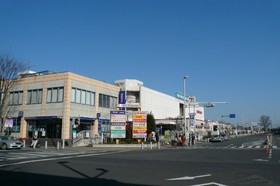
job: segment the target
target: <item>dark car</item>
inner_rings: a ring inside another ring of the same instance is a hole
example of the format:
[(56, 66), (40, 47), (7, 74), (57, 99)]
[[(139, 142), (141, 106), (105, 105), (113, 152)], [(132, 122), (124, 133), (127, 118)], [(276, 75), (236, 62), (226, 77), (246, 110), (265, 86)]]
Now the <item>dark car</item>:
[(11, 138), (7, 136), (0, 136), (0, 148), (4, 150), (9, 149), (21, 149), (23, 147), (23, 143), (20, 141), (13, 138)]

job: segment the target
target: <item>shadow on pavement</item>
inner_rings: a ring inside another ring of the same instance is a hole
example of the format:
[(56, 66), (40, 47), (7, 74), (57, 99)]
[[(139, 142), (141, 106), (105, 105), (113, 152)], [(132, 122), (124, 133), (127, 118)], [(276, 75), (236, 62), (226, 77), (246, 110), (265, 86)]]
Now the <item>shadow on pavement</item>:
[[(54, 176), (37, 174), (29, 173), (18, 172), (10, 171), (6, 171), (0, 170), (1, 179), (0, 183), (2, 184), (0, 185), (18, 186), (33, 185), (48, 186), (61, 185), (74, 186), (78, 185), (79, 186), (98, 185), (102, 185), (111, 186), (111, 185), (118, 186), (140, 186), (137, 184), (122, 183), (115, 180), (99, 178), (100, 174), (96, 177), (92, 178), (83, 178), (83, 179), (67, 177)], [(102, 173), (106, 172), (106, 170), (101, 170)]]

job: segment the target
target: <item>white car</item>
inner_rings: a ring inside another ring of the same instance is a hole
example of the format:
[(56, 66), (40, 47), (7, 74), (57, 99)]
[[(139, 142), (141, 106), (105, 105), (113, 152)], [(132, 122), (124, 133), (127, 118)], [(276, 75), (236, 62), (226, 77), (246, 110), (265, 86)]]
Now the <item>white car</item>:
[(23, 143), (20, 141), (13, 138), (11, 138), (7, 136), (0, 136), (0, 148), (4, 150), (9, 149), (21, 149), (23, 147)]
[(209, 141), (212, 142), (223, 142), (223, 141), (222, 137), (218, 135), (215, 135), (211, 137)]

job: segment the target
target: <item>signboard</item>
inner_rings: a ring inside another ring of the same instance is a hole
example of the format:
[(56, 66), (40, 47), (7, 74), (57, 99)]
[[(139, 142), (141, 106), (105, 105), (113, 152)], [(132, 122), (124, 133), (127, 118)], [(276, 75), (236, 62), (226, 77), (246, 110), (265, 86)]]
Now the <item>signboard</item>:
[(147, 138), (147, 113), (142, 111), (136, 111), (138, 112), (133, 112), (133, 117), (132, 115), (133, 123), (133, 138)]
[(125, 96), (125, 91), (120, 91), (119, 94), (119, 104), (125, 104), (126, 102), (126, 98), (125, 100), (126, 94)]
[(188, 98), (183, 95), (179, 93), (177, 93), (176, 92), (175, 97), (179, 99), (184, 100), (184, 96), (186, 101)]
[(189, 113), (190, 119), (190, 127), (192, 127), (193, 129), (195, 122), (195, 113)]
[(111, 111), (111, 138), (126, 138), (126, 116), (125, 111)]
[(236, 117), (235, 114), (231, 114), (230, 113), (229, 118), (235, 118)]
[(13, 119), (6, 119), (5, 122), (5, 127), (13, 127)]
[(177, 93), (175, 94), (176, 98), (183, 100), (185, 99), (188, 103), (196, 103), (196, 97), (194, 96), (186, 96), (186, 97), (183, 95), (179, 93)]

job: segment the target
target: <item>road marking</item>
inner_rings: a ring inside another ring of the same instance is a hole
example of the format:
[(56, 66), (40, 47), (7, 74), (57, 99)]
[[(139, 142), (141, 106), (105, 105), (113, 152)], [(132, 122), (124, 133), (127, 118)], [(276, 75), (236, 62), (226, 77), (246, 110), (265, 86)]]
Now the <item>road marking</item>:
[(249, 149), (253, 147), (254, 146), (249, 146), (246, 148), (250, 148)]
[(207, 175), (202, 175), (194, 176), (190, 177), (192, 176), (188, 176), (177, 178), (165, 179), (169, 181), (186, 180), (192, 180), (198, 178), (207, 177), (212, 175), (210, 174), (205, 174)]
[(254, 159), (253, 161), (266, 162), (270, 161), (269, 160), (263, 159)]
[(112, 154), (120, 153), (130, 151), (128, 150), (123, 150), (125, 151), (111, 152), (89, 154), (85, 154), (72, 156), (61, 157), (57, 157), (41, 159), (32, 160), (17, 162), (13, 163), (5, 164), (0, 165), (0, 169), (2, 167), (18, 165), (32, 163), (48, 161), (58, 160), (67, 159), (78, 158), (85, 157), (96, 156)]
[(259, 149), (261, 146), (256, 146), (255, 148)]
[(243, 144), (242, 146), (238, 147), (240, 148), (244, 148)]
[(210, 186), (214, 185), (219, 186), (225, 186), (227, 185), (217, 183), (215, 182), (212, 182), (208, 183), (201, 184), (193, 185), (190, 186)]
[(277, 149), (277, 146), (273, 146), (274, 149)]

